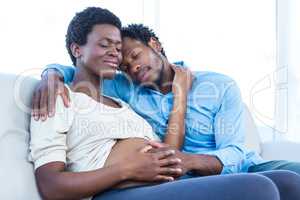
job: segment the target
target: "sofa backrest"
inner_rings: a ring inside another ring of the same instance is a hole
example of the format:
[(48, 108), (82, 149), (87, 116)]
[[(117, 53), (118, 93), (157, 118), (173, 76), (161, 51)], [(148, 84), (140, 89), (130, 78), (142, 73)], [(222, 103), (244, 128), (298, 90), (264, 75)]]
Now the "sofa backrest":
[(245, 127), (246, 131), (245, 138), (246, 143), (245, 144), (246, 148), (256, 151), (259, 154), (261, 154), (260, 137), (256, 126), (252, 116), (247, 106), (245, 104), (244, 107), (244, 111), (245, 123)]
[(0, 74), (1, 95), (0, 102), (0, 125), (1, 123), (0, 132), (0, 186), (1, 190), (0, 195), (0, 199), (4, 199), (15, 200), (24, 199), (37, 200), (41, 199), (37, 190), (33, 170), (33, 166), (27, 160), (28, 151), (29, 131), (28, 133), (29, 128), (31, 95), (37, 81), (38, 80), (31, 78), (6, 74)]

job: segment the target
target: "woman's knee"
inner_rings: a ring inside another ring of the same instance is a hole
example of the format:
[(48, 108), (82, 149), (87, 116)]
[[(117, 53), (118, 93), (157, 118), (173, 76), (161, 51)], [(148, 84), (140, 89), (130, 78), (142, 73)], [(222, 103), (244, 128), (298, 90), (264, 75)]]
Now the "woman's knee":
[[(203, 177), (199, 179), (194, 179), (193, 187), (203, 188), (203, 184), (201, 183), (206, 182), (204, 187), (211, 186), (205, 190), (206, 194), (210, 192), (216, 196), (219, 191), (219, 195), (224, 197), (226, 196), (231, 198), (229, 199), (235, 199), (254, 200), (252, 199), (261, 200), (280, 200), (279, 192), (276, 186), (273, 181), (265, 176), (257, 174), (236, 174), (232, 175), (222, 175), (210, 177)], [(197, 180), (199, 182), (197, 185)]]

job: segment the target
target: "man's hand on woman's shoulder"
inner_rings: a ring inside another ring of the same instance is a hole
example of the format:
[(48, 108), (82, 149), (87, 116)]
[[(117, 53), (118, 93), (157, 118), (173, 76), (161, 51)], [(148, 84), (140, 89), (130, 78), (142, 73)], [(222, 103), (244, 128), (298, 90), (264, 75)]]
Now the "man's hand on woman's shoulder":
[(59, 72), (53, 69), (49, 69), (43, 74), (42, 79), (37, 85), (37, 86), (34, 91), (32, 99), (32, 115), (37, 122), (40, 118), (43, 122), (44, 121), (48, 118), (46, 117), (51, 117), (55, 115), (55, 106), (57, 97), (59, 94), (62, 98), (65, 106), (68, 107), (70, 102), (69, 94), (68, 90), (64, 84), (63, 79)]

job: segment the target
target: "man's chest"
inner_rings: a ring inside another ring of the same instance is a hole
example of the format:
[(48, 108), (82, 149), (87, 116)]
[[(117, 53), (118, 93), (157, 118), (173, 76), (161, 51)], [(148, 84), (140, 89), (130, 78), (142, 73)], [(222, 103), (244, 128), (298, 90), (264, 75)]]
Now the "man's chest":
[[(174, 96), (170, 93), (166, 95), (152, 94), (144, 95), (140, 95), (133, 99), (130, 104), (133, 109), (136, 112), (144, 118), (153, 126), (161, 125), (161, 127), (166, 128), (168, 124), (168, 120), (172, 112), (176, 113), (176, 108), (173, 108), (173, 102)], [(214, 118), (216, 114), (217, 110), (217, 103), (218, 102), (203, 98), (199, 98), (192, 95), (188, 96), (186, 115), (185, 118), (186, 132), (196, 132), (211, 133), (213, 130)]]

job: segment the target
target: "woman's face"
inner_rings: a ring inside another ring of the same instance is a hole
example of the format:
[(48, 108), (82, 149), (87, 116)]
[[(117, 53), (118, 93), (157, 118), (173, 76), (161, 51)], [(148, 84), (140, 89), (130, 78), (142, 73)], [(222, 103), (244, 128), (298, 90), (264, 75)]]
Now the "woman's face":
[(116, 27), (112, 25), (106, 24), (99, 25), (95, 25), (92, 30), (88, 35), (86, 44), (79, 46), (79, 56), (77, 60), (83, 66), (89, 69), (93, 73), (98, 75), (104, 78), (112, 79), (120, 65), (122, 58), (121, 50), (122, 46), (121, 35), (120, 30)]

